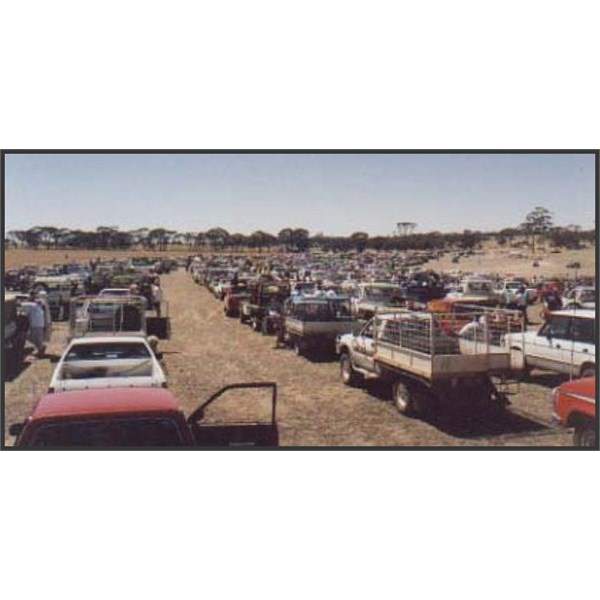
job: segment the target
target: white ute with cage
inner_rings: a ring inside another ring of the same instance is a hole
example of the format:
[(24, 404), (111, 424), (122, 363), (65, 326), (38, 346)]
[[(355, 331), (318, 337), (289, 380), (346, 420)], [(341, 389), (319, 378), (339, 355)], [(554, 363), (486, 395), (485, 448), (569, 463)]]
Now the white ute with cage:
[(523, 335), (522, 318), (518, 312), (499, 308), (493, 309), (473, 306), (469, 312), (453, 313), (437, 313), (402, 311), (377, 313), (356, 335), (348, 334), (337, 339), (336, 349), (339, 355), (342, 383), (355, 386), (362, 379), (379, 379), (391, 383), (395, 406), (403, 414), (423, 413), (433, 409), (441, 402), (465, 403), (478, 402), (503, 407), (509, 404), (505, 393), (500, 392), (492, 380), (492, 376), (506, 381), (514, 369), (511, 359), (511, 349), (503, 345), (503, 338), (508, 334)]

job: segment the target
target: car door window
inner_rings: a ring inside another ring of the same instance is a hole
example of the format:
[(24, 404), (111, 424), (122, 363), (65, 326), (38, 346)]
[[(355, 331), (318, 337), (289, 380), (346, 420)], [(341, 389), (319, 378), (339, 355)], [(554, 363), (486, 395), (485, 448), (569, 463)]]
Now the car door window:
[(555, 339), (562, 339), (564, 340), (569, 339), (571, 318), (567, 316), (557, 316), (550, 319), (540, 331), (539, 336), (549, 337)]
[(572, 325), (572, 339), (576, 342), (595, 344), (595, 319), (574, 318)]

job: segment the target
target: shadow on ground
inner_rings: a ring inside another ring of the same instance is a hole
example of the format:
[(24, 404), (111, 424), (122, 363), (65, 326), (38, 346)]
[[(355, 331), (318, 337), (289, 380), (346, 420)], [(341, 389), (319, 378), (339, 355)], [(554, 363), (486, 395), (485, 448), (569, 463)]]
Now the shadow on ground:
[[(491, 402), (487, 404), (479, 403), (466, 403), (461, 405), (451, 404), (444, 404), (440, 402), (424, 414), (414, 417), (434, 427), (445, 434), (455, 437), (465, 439), (511, 435), (539, 434), (552, 431), (549, 426), (513, 411), (511, 407), (501, 408)], [(374, 398), (384, 402), (391, 402), (391, 387), (380, 382), (367, 382), (364, 387)], [(404, 416), (399, 418), (410, 418)]]

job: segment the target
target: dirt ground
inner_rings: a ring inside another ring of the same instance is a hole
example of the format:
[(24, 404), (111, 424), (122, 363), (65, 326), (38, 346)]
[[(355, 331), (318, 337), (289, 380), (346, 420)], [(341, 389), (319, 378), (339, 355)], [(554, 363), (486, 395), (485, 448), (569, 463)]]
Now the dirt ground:
[[(389, 399), (387, 387), (349, 388), (340, 383), (338, 363), (334, 361), (315, 362), (296, 356), (290, 350), (274, 348), (274, 338), (256, 333), (236, 320), (223, 316), (222, 303), (213, 298), (206, 289), (196, 286), (183, 270), (161, 277), (172, 323), (172, 339), (161, 343), (170, 388), (188, 414), (204, 399), (221, 387), (235, 382), (274, 381), (278, 387), (278, 419), (282, 446), (565, 446), (571, 443), (570, 433), (550, 427), (551, 389), (562, 381), (561, 377), (536, 372), (525, 382), (511, 385), (511, 406), (504, 412), (481, 413), (446, 409), (427, 421), (405, 417), (397, 413)], [(38, 359), (28, 356), (21, 372), (5, 383), (5, 441), (9, 445), (13, 442), (8, 433), (8, 424), (25, 419), (38, 397), (46, 391), (54, 366), (65, 346), (67, 329), (64, 323), (54, 325), (53, 339), (48, 349), (49, 358)], [(242, 407), (243, 400), (237, 399), (237, 408)], [(539, 308), (533, 306), (532, 317)]]

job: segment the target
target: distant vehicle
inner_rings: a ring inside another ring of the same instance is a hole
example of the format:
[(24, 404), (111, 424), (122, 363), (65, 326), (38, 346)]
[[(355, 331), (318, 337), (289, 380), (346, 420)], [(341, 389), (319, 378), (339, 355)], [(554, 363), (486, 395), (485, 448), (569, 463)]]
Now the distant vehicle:
[(461, 280), (455, 291), (452, 292), (446, 295), (446, 298), (455, 298), (459, 297), (468, 299), (469, 300), (481, 299), (488, 300), (491, 302), (496, 302), (498, 297), (491, 280), (480, 277), (469, 276)]
[(103, 288), (97, 295), (101, 297), (110, 296), (128, 296), (132, 294), (131, 290), (128, 288)]
[(166, 378), (154, 352), (144, 337), (134, 337), (98, 336), (76, 338), (71, 341), (64, 352), (56, 367), (47, 391), (56, 392), (95, 388), (126, 387), (167, 387)]
[(538, 294), (537, 288), (528, 286), (524, 281), (516, 280), (506, 280), (497, 291), (498, 299), (503, 305), (510, 307), (516, 306), (521, 288), (524, 287), (528, 305), (534, 303), (537, 298)]
[(572, 307), (575, 308), (581, 308), (595, 310), (596, 302), (596, 290), (594, 287), (582, 286), (578, 286), (568, 291), (564, 296), (562, 300), (564, 308)]
[(380, 309), (386, 307), (398, 307), (403, 303), (404, 295), (402, 289), (399, 285), (386, 282), (372, 282), (370, 283), (359, 283), (356, 289), (356, 295), (352, 300), (352, 311), (354, 315), (360, 319), (370, 319)]
[[(29, 418), (24, 423), (15, 423), (10, 426), (9, 433), (16, 437), (15, 446), (43, 448), (64, 447), (173, 447), (187, 446), (206, 447), (231, 446), (276, 446), (280, 443), (276, 418), (276, 383), (247, 383), (227, 386), (214, 394), (186, 418), (179, 404), (170, 392), (164, 389), (130, 388), (95, 389), (48, 394), (40, 399)], [(217, 421), (207, 418), (209, 407), (230, 391), (254, 389), (264, 389), (271, 392), (269, 419), (240, 420), (236, 417)]]
[(553, 420), (565, 426), (574, 428), (573, 442), (575, 446), (592, 447), (597, 449), (596, 426), (596, 381), (595, 376), (565, 383), (554, 389), (552, 394), (554, 407)]
[(318, 352), (334, 352), (336, 336), (352, 332), (353, 322), (350, 306), (350, 298), (342, 296), (318, 297), (295, 296), (286, 301), (284, 308), (284, 340), (294, 348), (297, 355), (310, 354)]
[[(547, 320), (537, 332), (531, 331), (516, 334), (512, 333), (505, 336), (503, 342), (505, 346), (519, 353), (519, 358), (514, 367), (527, 370), (532, 367), (568, 374), (573, 377), (588, 377), (595, 374), (596, 333), (595, 311), (582, 309), (577, 311), (569, 310), (556, 311), (549, 314)], [(521, 365), (517, 364), (520, 360)]]

